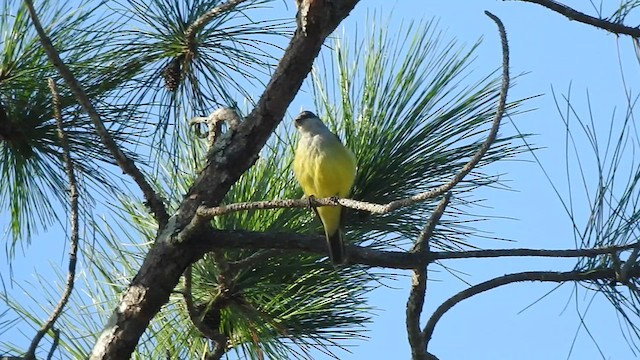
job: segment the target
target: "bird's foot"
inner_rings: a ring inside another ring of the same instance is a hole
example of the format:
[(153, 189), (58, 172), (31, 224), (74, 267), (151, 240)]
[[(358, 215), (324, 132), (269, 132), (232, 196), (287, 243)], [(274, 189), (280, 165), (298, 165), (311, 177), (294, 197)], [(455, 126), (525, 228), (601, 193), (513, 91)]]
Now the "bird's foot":
[(310, 195), (308, 196), (307, 197), (308, 207), (311, 208), (313, 207), (313, 201), (315, 200), (315, 196), (314, 195)]

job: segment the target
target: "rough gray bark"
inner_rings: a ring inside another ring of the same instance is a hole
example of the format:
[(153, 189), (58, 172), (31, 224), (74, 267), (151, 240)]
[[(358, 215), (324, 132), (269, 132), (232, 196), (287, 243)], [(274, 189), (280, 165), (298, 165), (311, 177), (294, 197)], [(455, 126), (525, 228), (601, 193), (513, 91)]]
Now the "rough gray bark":
[(167, 226), (159, 231), (156, 241), (147, 255), (139, 271), (125, 292), (93, 349), (91, 359), (128, 359), (150, 321), (168, 300), (170, 294), (187, 266), (202, 257), (206, 248), (198, 245), (199, 239), (205, 238), (209, 230), (205, 224), (190, 232), (188, 236), (177, 236), (193, 218), (199, 206), (214, 206), (220, 203), (229, 189), (246, 170), (256, 161), (258, 153), (282, 118), (287, 108), (310, 71), (314, 60), (318, 54), (325, 39), (350, 12), (359, 0), (306, 0), (300, 6), (305, 9), (305, 15), (298, 27), (263, 94), (254, 109), (236, 129), (218, 139), (207, 155), (207, 164), (186, 196), (175, 215), (171, 217)]

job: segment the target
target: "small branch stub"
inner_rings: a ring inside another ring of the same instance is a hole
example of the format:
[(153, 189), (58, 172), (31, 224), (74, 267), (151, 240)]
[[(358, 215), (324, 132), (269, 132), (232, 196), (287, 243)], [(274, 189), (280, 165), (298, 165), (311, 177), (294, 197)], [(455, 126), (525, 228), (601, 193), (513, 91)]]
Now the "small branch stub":
[(195, 117), (190, 120), (189, 124), (194, 130), (198, 137), (204, 137), (204, 133), (201, 129), (203, 124), (207, 126), (207, 135), (206, 133), (208, 147), (209, 149), (214, 145), (215, 141), (222, 133), (224, 123), (226, 123), (230, 131), (234, 131), (240, 123), (241, 119), (237, 112), (233, 109), (224, 107), (216, 110), (206, 117)]

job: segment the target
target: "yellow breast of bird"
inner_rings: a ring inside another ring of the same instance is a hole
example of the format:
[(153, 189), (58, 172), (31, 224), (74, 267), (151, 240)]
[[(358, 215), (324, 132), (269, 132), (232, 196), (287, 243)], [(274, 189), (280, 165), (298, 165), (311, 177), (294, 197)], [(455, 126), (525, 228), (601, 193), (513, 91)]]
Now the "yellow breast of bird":
[(335, 196), (344, 197), (348, 196), (354, 180), (356, 171), (355, 157), (351, 151), (342, 145), (337, 138), (325, 139), (319, 136), (314, 136), (309, 138), (301, 138), (296, 151), (294, 161), (294, 173), (306, 196), (314, 196), (320, 198)]

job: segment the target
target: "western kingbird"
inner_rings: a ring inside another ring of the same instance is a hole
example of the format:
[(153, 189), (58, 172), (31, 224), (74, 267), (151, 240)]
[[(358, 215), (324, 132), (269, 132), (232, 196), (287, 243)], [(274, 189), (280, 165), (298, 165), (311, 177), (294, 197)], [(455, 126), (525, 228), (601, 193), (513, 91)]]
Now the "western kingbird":
[[(356, 173), (356, 162), (354, 154), (342, 144), (338, 136), (331, 132), (325, 125), (313, 112), (304, 111), (295, 118), (295, 125), (301, 135), (295, 152), (293, 166), (294, 174), (303, 190), (305, 196), (322, 198), (331, 197), (345, 197), (349, 195)], [(315, 209), (323, 224), (329, 249), (329, 257), (334, 265), (341, 265), (345, 260), (344, 247), (341, 228), (341, 206), (324, 206)]]

